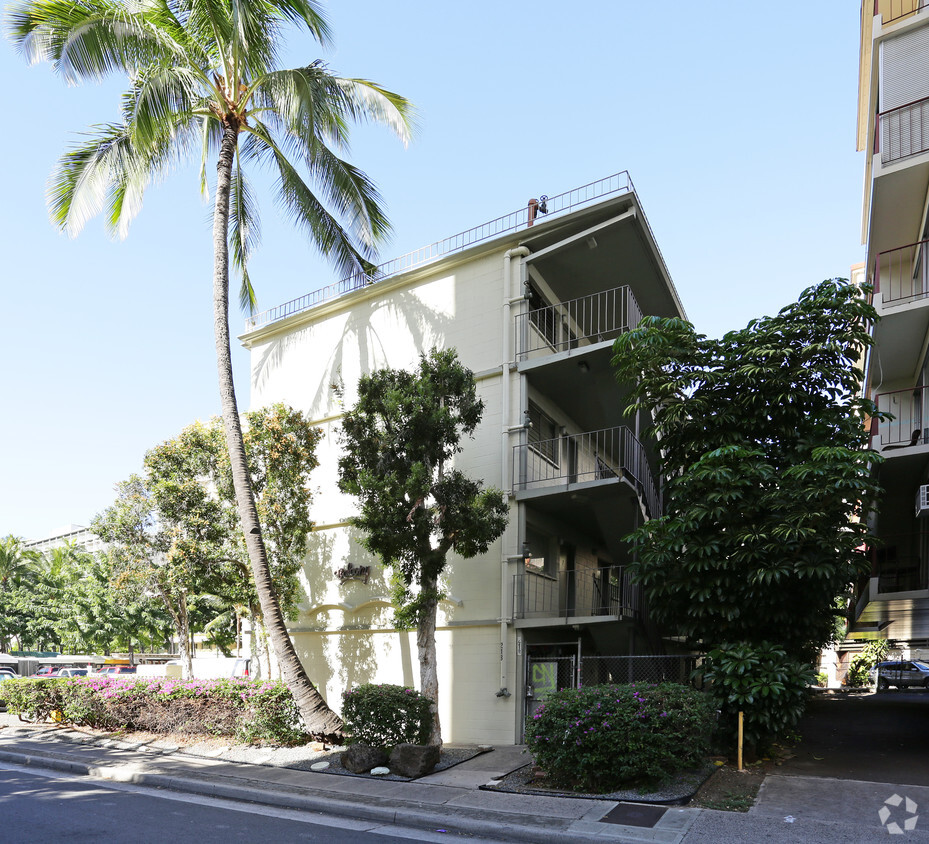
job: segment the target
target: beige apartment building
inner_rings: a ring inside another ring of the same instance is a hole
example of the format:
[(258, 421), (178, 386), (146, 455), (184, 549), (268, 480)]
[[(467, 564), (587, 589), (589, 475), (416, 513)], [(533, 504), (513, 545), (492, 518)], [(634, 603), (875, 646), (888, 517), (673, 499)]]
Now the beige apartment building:
[(929, 366), (926, 355), (929, 348), (929, 218), (929, 9), (925, 0), (863, 0), (861, 15), (861, 50), (858, 127), (858, 149), (866, 154), (861, 240), (867, 245), (866, 278), (874, 289), (873, 302), (881, 317), (873, 332), (874, 344), (867, 362), (866, 389), (881, 410), (893, 414), (894, 420), (872, 425), (872, 446), (886, 458), (878, 472), (885, 491), (872, 523), (881, 542), (871, 551), (872, 571), (857, 584), (849, 634), (852, 639), (885, 638), (893, 640), (905, 658), (916, 655), (929, 644)]
[(374, 283), (351, 278), (251, 318), (241, 340), (251, 353), (251, 407), (282, 401), (307, 413), (324, 431), (312, 513), (316, 526), (302, 575), (305, 597), (290, 633), (311, 677), (337, 711), (343, 690), (363, 682), (418, 683), (415, 633), (394, 629), (385, 570), (362, 548), (349, 521), (355, 503), (338, 492), (339, 423), (344, 409), (354, 404), (359, 376), (384, 366), (409, 368), (430, 348), (455, 348), (462, 362), (474, 372), (485, 410), (482, 423), (457, 459), (457, 468), (503, 491), (510, 508), (509, 527), (488, 553), (472, 560), (450, 559), (437, 631), (441, 715), (445, 741), (509, 743), (520, 741), (526, 716), (549, 689), (580, 682), (582, 656), (661, 653), (663, 646), (648, 622), (641, 596), (624, 570), (631, 554), (622, 537), (662, 508), (653, 445), (641, 436), (642, 420), (623, 418), (624, 393), (611, 368), (612, 342), (646, 315), (685, 315), (630, 177), (621, 173), (553, 197), (536, 197), (514, 212), (383, 265)]

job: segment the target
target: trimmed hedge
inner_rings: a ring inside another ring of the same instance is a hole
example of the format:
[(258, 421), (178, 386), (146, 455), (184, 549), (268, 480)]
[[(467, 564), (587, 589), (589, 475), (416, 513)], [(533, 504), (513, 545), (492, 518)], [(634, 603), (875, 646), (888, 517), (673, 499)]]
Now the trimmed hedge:
[(208, 680), (178, 680), (171, 678), (141, 678), (128, 677), (86, 677), (6, 680), (0, 686), (0, 691), (10, 711), (32, 719), (45, 720), (57, 711), (65, 723), (107, 730), (136, 730), (163, 734), (172, 732), (229, 736), (251, 744), (295, 745), (308, 741), (310, 737), (302, 728), (297, 708), (290, 692), (282, 683), (251, 680), (243, 678)]
[(426, 744), (431, 730), (432, 702), (415, 689), (389, 684), (366, 684), (343, 692), (343, 708), (342, 715), (347, 743), (360, 743), (389, 750), (401, 743)]
[(649, 785), (666, 780), (678, 772), (699, 767), (708, 752), (715, 721), (715, 713), (707, 696), (687, 686), (671, 683), (656, 685), (639, 684), (595, 686), (557, 691), (549, 696), (526, 726), (526, 743), (536, 762), (556, 786), (579, 791), (605, 793), (630, 785)]

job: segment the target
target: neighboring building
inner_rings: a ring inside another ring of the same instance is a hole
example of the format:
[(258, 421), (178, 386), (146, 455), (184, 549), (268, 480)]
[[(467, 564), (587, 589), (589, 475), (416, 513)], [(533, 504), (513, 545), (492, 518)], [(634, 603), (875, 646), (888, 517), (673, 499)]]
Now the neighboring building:
[(73, 524), (65, 528), (55, 532), (45, 538), (36, 540), (30, 540), (23, 543), (24, 548), (44, 553), (69, 544), (76, 546), (79, 550), (89, 553), (95, 553), (106, 549), (106, 543), (102, 540), (88, 528)]
[(923, 0), (863, 0), (861, 14), (861, 46), (858, 147), (866, 153), (862, 239), (867, 245), (867, 280), (874, 287), (873, 302), (881, 318), (873, 331), (874, 343), (867, 364), (866, 389), (881, 411), (894, 414), (893, 421), (872, 425), (872, 446), (886, 458), (878, 474), (885, 492), (872, 522), (880, 542), (872, 551), (872, 571), (858, 583), (850, 620), (850, 639), (889, 638), (907, 655), (926, 645), (929, 635), (929, 460), (929, 266), (927, 205), (929, 201), (929, 10)]
[(384, 265), (376, 284), (351, 279), (252, 318), (242, 339), (251, 352), (252, 408), (283, 401), (307, 413), (324, 431), (312, 513), (316, 524), (303, 574), (306, 599), (291, 633), (310, 676), (333, 707), (340, 710), (342, 690), (364, 682), (419, 683), (415, 635), (392, 628), (388, 578), (348, 524), (354, 502), (337, 491), (338, 428), (342, 409), (354, 405), (359, 376), (380, 367), (409, 368), (431, 347), (453, 348), (475, 375), (485, 406), (484, 420), (455, 462), (464, 472), (504, 491), (510, 503), (510, 526), (487, 554), (472, 560), (450, 559), (437, 631), (441, 716), (445, 740), (512, 743), (521, 739), (524, 721), (539, 695), (578, 680), (580, 656), (660, 653), (662, 644), (647, 627), (641, 596), (624, 571), (631, 554), (621, 537), (661, 509), (654, 447), (639, 438), (641, 420), (623, 418), (626, 396), (615, 382), (611, 362), (613, 340), (646, 315), (683, 316), (683, 310), (628, 174), (622, 173), (555, 197), (531, 201), (528, 207)]

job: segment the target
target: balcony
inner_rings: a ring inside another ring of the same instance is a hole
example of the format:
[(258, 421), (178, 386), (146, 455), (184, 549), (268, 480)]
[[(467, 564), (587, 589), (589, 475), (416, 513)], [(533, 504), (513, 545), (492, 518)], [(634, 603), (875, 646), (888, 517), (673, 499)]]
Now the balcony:
[(929, 0), (875, 0), (874, 7), (874, 15), (882, 17), (882, 27), (919, 12), (929, 4)]
[(643, 609), (642, 593), (639, 587), (632, 583), (624, 566), (612, 566), (603, 568), (560, 571), (554, 576), (533, 572), (514, 575), (514, 598), (513, 613), (515, 619), (576, 619), (580, 618), (612, 620), (623, 617), (636, 618), (641, 616)]
[(877, 593), (882, 594), (929, 589), (929, 570), (924, 556), (921, 552), (926, 543), (926, 537), (921, 533), (894, 534), (881, 537), (881, 547), (871, 550), (872, 568), (872, 579), (876, 580)]
[(876, 115), (877, 127), (875, 133), (875, 152), (880, 152), (882, 166), (928, 151), (929, 147), (929, 98), (925, 98)]
[(629, 286), (622, 286), (565, 302), (534, 309), (515, 317), (516, 358), (520, 360), (574, 349), (616, 339), (621, 334), (637, 326), (643, 315)]
[(929, 419), (928, 395), (926, 389), (918, 388), (877, 394), (876, 403), (879, 410), (884, 413), (892, 414), (895, 418), (880, 423), (878, 430), (881, 450), (904, 448), (926, 443), (929, 431), (924, 427)]
[(910, 302), (929, 296), (929, 269), (926, 264), (929, 257), (929, 240), (924, 240), (882, 252), (876, 257), (870, 280), (883, 306), (893, 306)]
[(660, 501), (643, 445), (625, 425), (602, 430), (533, 441), (515, 446), (513, 450), (513, 493), (535, 490), (557, 493), (582, 484), (593, 484), (623, 481), (633, 488), (643, 501), (650, 516), (654, 517), (660, 514)]

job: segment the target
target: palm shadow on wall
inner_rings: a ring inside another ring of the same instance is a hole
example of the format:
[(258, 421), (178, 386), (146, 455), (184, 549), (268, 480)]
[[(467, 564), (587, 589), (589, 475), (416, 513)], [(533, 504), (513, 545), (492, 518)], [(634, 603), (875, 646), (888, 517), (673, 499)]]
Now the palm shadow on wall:
[[(361, 374), (368, 374), (387, 365), (401, 365), (391, 353), (392, 337), (386, 336), (375, 325), (377, 315), (387, 311), (385, 323), (403, 326), (406, 333), (404, 340), (413, 348), (426, 352), (434, 346), (442, 347), (454, 317), (429, 307), (410, 291), (400, 291), (389, 294), (389, 298), (364, 300), (346, 313), (346, 320), (340, 337), (334, 348), (326, 350), (320, 349), (320, 354), (329, 353), (317, 384), (308, 385), (313, 394), (304, 408), (311, 418), (321, 418), (332, 413), (333, 394), (332, 385), (341, 383), (343, 364), (348, 353), (354, 355), (356, 349)], [(254, 385), (260, 388), (283, 363), (288, 352), (299, 347), (306, 332), (311, 331), (314, 326), (307, 326), (285, 336), (272, 340), (262, 351), (253, 373)], [(349, 385), (349, 395), (354, 395), (354, 385)]]

